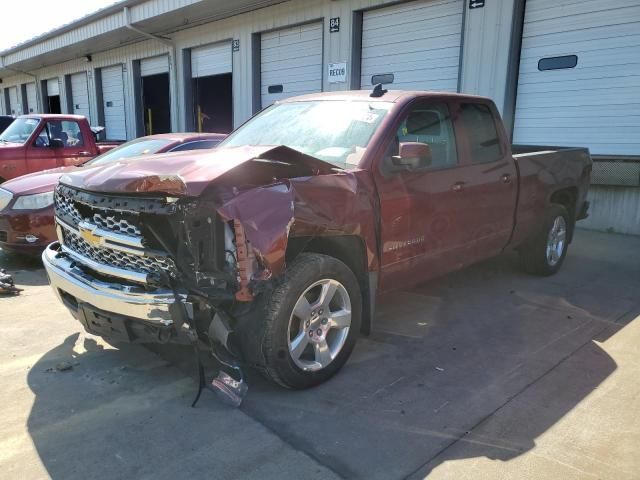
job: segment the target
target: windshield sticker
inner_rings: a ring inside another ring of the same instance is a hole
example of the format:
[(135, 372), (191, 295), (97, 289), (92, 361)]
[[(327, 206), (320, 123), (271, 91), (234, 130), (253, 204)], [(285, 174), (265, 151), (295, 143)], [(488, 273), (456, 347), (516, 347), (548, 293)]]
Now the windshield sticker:
[(38, 120), (32, 119), (27, 119), (25, 122), (27, 125), (34, 126), (38, 124)]
[(354, 115), (354, 120), (370, 124), (372, 124), (379, 118), (379, 114), (374, 113), (370, 112), (364, 112), (358, 115)]

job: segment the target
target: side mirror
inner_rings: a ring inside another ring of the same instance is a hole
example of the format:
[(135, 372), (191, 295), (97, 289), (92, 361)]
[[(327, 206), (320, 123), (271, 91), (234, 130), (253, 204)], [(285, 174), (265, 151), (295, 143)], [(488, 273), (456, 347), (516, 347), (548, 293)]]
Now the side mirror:
[(417, 142), (403, 142), (399, 144), (399, 154), (391, 157), (393, 163), (394, 169), (399, 171), (415, 169), (428, 166), (432, 163), (432, 152), (430, 146), (426, 144)]
[(61, 139), (57, 138), (51, 138), (49, 146), (52, 148), (64, 148), (65, 144), (64, 143)]

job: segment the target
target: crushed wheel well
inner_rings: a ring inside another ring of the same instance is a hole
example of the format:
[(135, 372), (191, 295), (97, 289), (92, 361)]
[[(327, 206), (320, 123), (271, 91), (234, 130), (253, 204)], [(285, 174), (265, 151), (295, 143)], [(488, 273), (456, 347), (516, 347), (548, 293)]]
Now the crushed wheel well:
[(360, 237), (349, 235), (340, 236), (312, 237), (294, 237), (289, 239), (286, 255), (286, 262), (290, 263), (299, 254), (305, 252), (318, 253), (333, 257), (341, 261), (348, 266), (355, 275), (361, 288), (363, 303), (363, 315), (361, 329), (362, 333), (368, 334), (370, 332), (372, 316), (370, 283), (368, 273), (366, 252), (364, 243)]

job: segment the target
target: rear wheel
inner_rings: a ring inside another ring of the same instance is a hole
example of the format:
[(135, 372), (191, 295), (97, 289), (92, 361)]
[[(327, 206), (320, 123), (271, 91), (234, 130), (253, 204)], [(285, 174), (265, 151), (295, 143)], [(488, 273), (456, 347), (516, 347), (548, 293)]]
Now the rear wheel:
[(326, 381), (343, 366), (352, 352), (361, 325), (362, 303), (361, 292), (355, 275), (343, 262), (331, 257), (318, 254), (301, 254), (286, 272), (283, 282), (274, 290), (268, 303), (264, 334), (262, 338), (262, 349), (265, 364), (263, 370), (269, 379), (287, 388), (298, 389), (310, 387)]
[(568, 249), (569, 229), (571, 225), (568, 213), (565, 207), (558, 205), (552, 205), (549, 209), (543, 227), (537, 235), (524, 247), (520, 251), (525, 269), (530, 273), (546, 276), (556, 273), (560, 268), (565, 258)]

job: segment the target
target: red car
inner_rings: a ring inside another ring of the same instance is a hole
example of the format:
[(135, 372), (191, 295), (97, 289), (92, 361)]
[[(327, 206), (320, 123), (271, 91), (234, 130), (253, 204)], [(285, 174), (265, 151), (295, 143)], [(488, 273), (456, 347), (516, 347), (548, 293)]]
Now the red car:
[(93, 159), (80, 166), (67, 166), (30, 174), (7, 181), (0, 186), (0, 246), (3, 250), (27, 254), (39, 254), (45, 246), (56, 239), (53, 205), (53, 193), (60, 177), (85, 165), (98, 165), (138, 156), (160, 153), (214, 148), (227, 135), (212, 133), (175, 133), (143, 137), (124, 144)]

